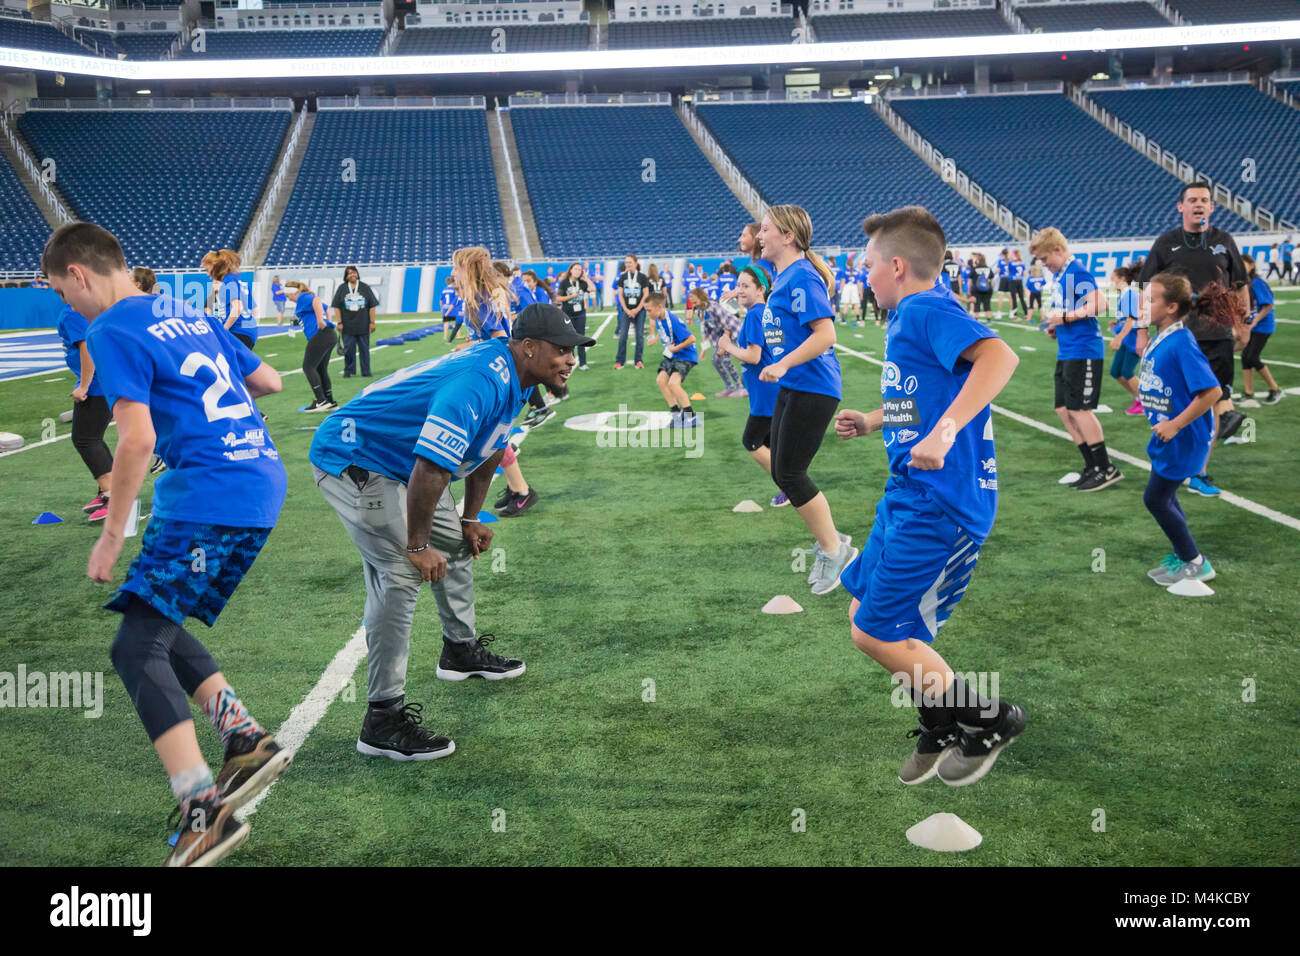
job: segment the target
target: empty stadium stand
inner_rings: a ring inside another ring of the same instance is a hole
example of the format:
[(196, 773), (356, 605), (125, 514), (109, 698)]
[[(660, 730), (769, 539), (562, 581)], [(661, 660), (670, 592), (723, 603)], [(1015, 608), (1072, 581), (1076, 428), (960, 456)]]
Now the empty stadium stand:
[(58, 187), (78, 218), (98, 223), (118, 235), (130, 264), (162, 268), (194, 268), (209, 249), (238, 247), (288, 125), (290, 113), (278, 110), (206, 111), (131, 110), (35, 111), (24, 113), (18, 126), (38, 160), (54, 158)]
[[(449, 260), (456, 247), (484, 245), (494, 257), (506, 257), (508, 251), (484, 114), (482, 109), (320, 110), (291, 195), (266, 259), (269, 264), (427, 262)], [(355, 176), (346, 176), (345, 160), (355, 160)]]
[(608, 43), (609, 49), (650, 48), (670, 48), (717, 45), (782, 44), (792, 43), (792, 32), (797, 25), (795, 19), (780, 17), (734, 17), (714, 20), (696, 18), (621, 22), (614, 20), (609, 23)]
[(122, 57), (132, 60), (159, 60), (178, 38), (175, 32), (145, 32), (129, 33), (125, 32), (109, 33), (104, 31), (83, 29), (78, 31), (79, 37), (91, 41), (102, 49), (106, 55), (113, 57)]
[[(860, 247), (866, 243), (860, 225), (867, 215), (910, 204), (924, 205), (936, 215), (951, 243), (991, 242), (1012, 238), (965, 200), (904, 144), (875, 112), (861, 102), (829, 102), (698, 105), (696, 111), (728, 154), (769, 204), (791, 203), (805, 207), (813, 220), (815, 243)], [(801, 144), (793, 150), (773, 149), (773, 143)], [(806, 148), (806, 160), (796, 158)]]
[(669, 105), (595, 106), (511, 109), (511, 123), (536, 224), (546, 255), (562, 257), (631, 252), (668, 253), (725, 252), (734, 248), (739, 227), (752, 218), (712, 167)]
[(77, 55), (91, 55), (91, 51), (84, 46), (67, 36), (50, 24), (33, 22), (9, 17), (0, 17), (0, 46), (24, 49), (30, 49)]
[(1220, 0), (1170, 0), (1170, 4), (1189, 22), (1195, 24), (1228, 23), (1252, 21), (1300, 19), (1300, 2), (1296, 0)]
[(1055, 32), (1082, 31), (1094, 29), (1124, 29), (1172, 26), (1169, 22), (1146, 0), (1130, 0), (1130, 2), (1088, 3), (1055, 3), (1048, 5), (1027, 5), (1015, 7), (1015, 11), (1030, 31)]
[(818, 42), (829, 42), (902, 39), (924, 37), (981, 36), (1013, 33), (1012, 27), (995, 9), (976, 9), (972, 10), (923, 11), (843, 15), (817, 15), (811, 21)]
[[(1074, 240), (1158, 235), (1170, 226), (1181, 181), (1138, 153), (1059, 93), (1035, 94), (941, 98), (899, 97), (889, 100), (896, 112), (983, 187), (1036, 229), (1053, 224)], [(1236, 233), (1256, 228), (1222, 208), (1215, 213), (1213, 223)]]
[[(1248, 84), (1204, 85), (1154, 89), (1090, 91), (1088, 95), (1104, 108), (1202, 172), (1277, 215), (1294, 223), (1300, 220), (1300, 113)], [(1253, 160), (1253, 181), (1243, 177), (1244, 160)]]
[(0, 217), (0, 271), (36, 270), (39, 266), (40, 253), (51, 230), (41, 213), (22, 185), (16, 172), (5, 158), (0, 155), (0, 209), (4, 209), (4, 215)]
[(585, 50), (591, 41), (587, 24), (558, 24), (553, 25), (504, 25), (500, 27), (460, 27), (408, 28), (400, 32), (394, 55), (475, 54), (487, 54), (497, 52), (494, 48), (494, 30), (504, 30), (504, 53)]
[(358, 29), (317, 30), (292, 29), (288, 30), (207, 30), (204, 34), (205, 51), (200, 53), (193, 51), (192, 44), (182, 48), (181, 58), (241, 59), (271, 57), (293, 58), (370, 56), (376, 54), (384, 36), (383, 29), (362, 28)]

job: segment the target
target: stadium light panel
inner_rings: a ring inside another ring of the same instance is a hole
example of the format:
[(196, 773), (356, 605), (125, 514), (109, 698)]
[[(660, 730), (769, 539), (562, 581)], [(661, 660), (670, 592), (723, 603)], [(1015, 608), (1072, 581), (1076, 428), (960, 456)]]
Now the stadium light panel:
[(129, 61), (0, 46), (0, 69), (48, 71), (121, 80), (125, 82), (319, 78), (362, 79), (370, 77), (471, 75), (511, 73), (555, 73), (691, 69), (707, 62), (710, 66), (750, 66), (756, 63), (801, 65), (864, 61), (888, 61), (1007, 56), (1079, 52), (1300, 40), (1300, 19), (1246, 23), (1191, 25), (1152, 28), (847, 42), (519, 53), (377, 57), (222, 59), (181, 59), (165, 61)]

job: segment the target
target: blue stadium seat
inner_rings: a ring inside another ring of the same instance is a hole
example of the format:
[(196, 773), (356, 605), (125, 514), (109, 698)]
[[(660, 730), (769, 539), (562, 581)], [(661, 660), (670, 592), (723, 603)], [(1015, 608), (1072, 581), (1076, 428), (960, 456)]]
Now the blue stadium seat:
[(122, 32), (112, 33), (98, 30), (78, 29), (78, 36), (84, 40), (99, 46), (106, 56), (134, 60), (159, 60), (176, 39), (177, 34), (173, 32), (128, 33)]
[(578, 258), (595, 254), (721, 252), (733, 250), (740, 227), (753, 218), (727, 187), (669, 106), (517, 108), (511, 111), (511, 121), (529, 197), (546, 256)]
[(238, 248), (286, 132), (291, 115), (284, 111), (29, 111), (22, 116), (18, 126), (39, 159), (54, 158), (57, 186), (79, 218), (100, 224), (118, 236), (129, 263), (158, 269), (197, 268), (204, 253), (217, 248)]
[(400, 33), (393, 55), (475, 54), (486, 54), (497, 52), (493, 47), (495, 29), (504, 29), (504, 53), (586, 50), (591, 40), (587, 24), (513, 25), (503, 24), (499, 27), (491, 26), (420, 28), (407, 28)]
[[(1290, 221), (1300, 221), (1300, 112), (1245, 84), (1096, 92), (1089, 94), (1096, 102), (1200, 171), (1257, 204)], [(1243, 180), (1244, 159), (1253, 159), (1253, 181)], [(1216, 118), (1227, 134), (1207, 133)]]
[[(273, 264), (430, 262), (449, 260), (455, 248), (484, 245), (495, 258), (509, 255), (484, 112), (476, 109), (320, 110), (293, 189), (266, 261)], [(345, 183), (343, 160), (355, 160), (355, 181)]]
[(194, 52), (191, 44), (182, 48), (181, 57), (190, 59), (201, 58), (223, 59), (337, 57), (371, 56), (376, 54), (384, 36), (384, 30), (376, 28), (312, 30), (205, 30), (204, 35), (205, 53)]
[[(1060, 93), (946, 98), (895, 98), (889, 103), (905, 120), (985, 189), (1036, 229), (1054, 224), (1072, 241), (1158, 235), (1172, 226), (1175, 215), (1174, 205), (1181, 182), (1122, 141)], [(1214, 214), (1215, 224), (1234, 233), (1255, 229), (1232, 213), (1221, 209)]]
[(1300, 19), (1297, 0), (1232, 0), (1228, 2), (1221, 0), (1170, 0), (1171, 6), (1178, 10), (1188, 22), (1195, 24), (1230, 23), (1249, 21)]
[(1173, 26), (1146, 0), (1127, 0), (1127, 2), (1089, 3), (1055, 3), (1043, 6), (1019, 6), (1014, 9), (1030, 31), (1055, 32), (1084, 31), (1095, 29), (1125, 29)]
[(886, 40), (928, 37), (952, 37), (1008, 34), (1013, 32), (1011, 26), (996, 10), (990, 9), (878, 13), (869, 14), (816, 16), (811, 21), (818, 42), (833, 42), (867, 40)]
[(39, 266), (40, 253), (51, 230), (41, 213), (22, 185), (15, 170), (4, 159), (0, 159), (0, 209), (4, 209), (4, 215), (0, 217), (0, 271), (36, 270)]
[[(906, 146), (871, 108), (861, 102), (810, 102), (698, 106), (696, 110), (734, 161), (770, 204), (791, 203), (807, 208), (814, 225), (814, 242), (820, 245), (839, 245), (856, 248), (866, 244), (860, 225), (867, 215), (906, 205), (923, 205), (936, 216), (952, 244), (1002, 242), (1012, 237), (978, 211)], [(795, 153), (773, 147), (773, 143), (799, 144)]]
[(711, 20), (694, 18), (677, 20), (653, 21), (609, 22), (608, 45), (610, 49), (651, 48), (674, 48), (698, 46), (772, 44), (787, 44), (792, 42), (796, 20), (780, 17), (747, 17)]
[(62, 33), (52, 25), (7, 17), (0, 17), (0, 47), (10, 47), (24, 49), (31, 49), (84, 56), (92, 55), (90, 50)]

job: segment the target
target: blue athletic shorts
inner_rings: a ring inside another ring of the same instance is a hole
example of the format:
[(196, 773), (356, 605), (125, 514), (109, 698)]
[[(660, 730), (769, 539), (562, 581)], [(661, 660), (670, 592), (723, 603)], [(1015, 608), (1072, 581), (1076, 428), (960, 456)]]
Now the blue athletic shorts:
[(1115, 351), (1110, 371), (1111, 377), (1122, 378), (1133, 378), (1140, 362), (1140, 358), (1136, 353), (1125, 346), (1122, 346)]
[(272, 529), (219, 526), (154, 517), (148, 521), (142, 540), (142, 547), (118, 593), (103, 607), (124, 612), (133, 593), (177, 624), (182, 624), (187, 614), (211, 626), (253, 563)]
[(892, 477), (876, 510), (875, 521), (861, 555), (841, 574), (841, 585), (861, 602), (852, 622), (872, 638), (890, 642), (914, 638), (931, 643), (964, 594), (977, 560), (981, 544), (955, 523), (924, 493)]

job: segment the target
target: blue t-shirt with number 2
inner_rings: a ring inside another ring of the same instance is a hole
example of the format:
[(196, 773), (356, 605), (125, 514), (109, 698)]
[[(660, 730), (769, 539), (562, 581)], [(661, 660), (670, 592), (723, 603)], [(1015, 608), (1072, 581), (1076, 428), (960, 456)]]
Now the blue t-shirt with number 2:
[[(810, 323), (819, 319), (834, 319), (835, 313), (821, 275), (807, 258), (799, 258), (781, 271), (774, 281), (764, 319), (765, 343), (776, 363), (797, 349), (811, 334)], [(839, 399), (842, 395), (840, 365), (832, 347), (804, 364), (791, 367), (779, 381), (780, 386), (793, 390), (826, 395)]]
[(198, 310), (168, 296), (136, 295), (117, 302), (92, 322), (85, 340), (110, 407), (122, 398), (148, 405), (156, 435), (156, 452), (169, 468), (155, 482), (151, 512), (155, 517), (233, 527), (269, 528), (275, 524), (285, 498), (287, 477), (279, 455), (243, 379), (262, 363), (249, 349)]
[(341, 475), (350, 464), (406, 484), (419, 456), (449, 471), (454, 479), (466, 477), (505, 445), (514, 419), (524, 400), (512, 357), (505, 339), (487, 339), (461, 351), (425, 360), (369, 385), (359, 395), (324, 420), (316, 432), (308, 455), (312, 463), (331, 475)]
[(998, 337), (995, 332), (974, 319), (949, 293), (934, 290), (905, 295), (887, 323), (885, 357), (881, 375), (882, 409), (882, 432), (891, 474), (921, 487), (941, 510), (971, 536), (982, 543), (991, 531), (997, 507), (997, 471), (990, 406), (986, 406), (957, 434), (940, 470), (920, 470), (907, 465), (913, 447), (933, 431), (964, 385), (972, 366), (960, 354), (981, 339)]

